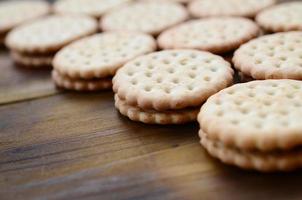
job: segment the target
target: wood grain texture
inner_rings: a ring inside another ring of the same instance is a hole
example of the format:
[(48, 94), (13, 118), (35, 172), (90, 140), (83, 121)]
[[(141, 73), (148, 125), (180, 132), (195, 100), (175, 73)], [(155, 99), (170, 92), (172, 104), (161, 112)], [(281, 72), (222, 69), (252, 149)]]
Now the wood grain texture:
[(114, 109), (113, 92), (84, 93), (66, 92), (60, 92), (55, 89), (50, 79), (49, 70), (26, 70), (13, 65), (6, 50), (0, 52), (0, 64), (1, 68), (0, 79), (0, 200), (47, 199), (126, 199), (174, 199), (239, 200), (243, 199), (250, 200), (260, 199), (289, 200), (301, 199), (302, 172), (264, 174), (240, 170), (236, 168), (227, 166), (208, 156), (199, 143), (198, 133), (198, 125), (194, 123), (180, 126), (156, 126), (133, 122), (122, 116)]
[[(1, 143), (0, 148), (0, 171), (2, 179), (0, 182), (0, 188), (6, 191), (10, 189), (16, 191), (25, 186), (34, 184), (35, 185), (41, 181), (48, 181), (63, 177), (73, 176), (78, 173), (94, 168), (98, 169), (118, 163), (128, 159), (132, 160), (137, 157), (145, 156), (151, 153), (173, 148), (181, 145), (190, 144), (198, 141), (197, 133), (197, 125), (193, 124), (185, 126), (145, 126), (139, 123), (132, 122), (118, 114), (113, 107), (113, 94), (110, 92), (99, 94), (77, 94), (73, 93), (62, 95), (0, 107), (0, 114), (1, 130), (0, 139)], [(26, 189), (26, 194), (42, 191), (35, 186)], [(50, 191), (50, 196), (55, 194), (53, 188), (48, 188)], [(8, 193), (7, 195), (15, 195), (15, 193)]]
[(53, 96), (0, 107), (0, 195), (1, 199), (148, 199), (266, 199), (270, 198), (279, 199), (300, 199), (301, 195), (300, 185), (302, 178), (302, 172), (282, 174), (262, 174), (243, 171), (223, 165), (208, 156), (199, 144), (197, 133), (198, 128), (196, 124), (191, 124), (184, 126), (150, 126), (132, 122), (118, 114), (113, 107), (113, 95), (110, 91), (102, 93), (70, 93)]

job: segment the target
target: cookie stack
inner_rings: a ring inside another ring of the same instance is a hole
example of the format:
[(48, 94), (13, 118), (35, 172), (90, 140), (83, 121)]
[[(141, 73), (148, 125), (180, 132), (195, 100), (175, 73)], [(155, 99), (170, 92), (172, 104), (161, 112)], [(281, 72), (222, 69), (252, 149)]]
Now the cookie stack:
[(233, 71), (228, 63), (223, 58), (207, 52), (192, 50), (165, 50), (139, 57), (127, 63), (118, 71), (113, 80), (113, 89), (115, 93), (115, 106), (122, 114), (128, 117), (132, 120), (150, 124), (180, 124), (195, 121), (200, 107), (207, 98), (222, 89), (232, 84), (233, 78)]
[(14, 28), (19, 25), (23, 23), (48, 14), (50, 10), (50, 7), (48, 3), (44, 1), (27, 0), (24, 0), (20, 1), (8, 1), (0, 2), (0, 45), (4, 44), (4, 41), (7, 33)]
[(284, 80), (271, 80), (253, 81), (248, 83), (238, 84), (223, 90), (212, 96), (208, 100), (202, 107), (198, 119), (200, 126), (200, 131), (201, 143), (210, 154), (225, 163), (235, 165), (242, 168), (264, 171), (278, 171), (291, 170), (302, 167), (302, 124), (300, 120), (302, 115), (302, 82), (294, 80), (282, 79)]
[(119, 30), (120, 31), (138, 31), (154, 35), (158, 35), (160, 33), (164, 30), (168, 28), (184, 21), (188, 18), (188, 14), (184, 6), (177, 3), (166, 1), (160, 3), (156, 2), (141, 1), (141, 2), (132, 3), (118, 8), (112, 11), (105, 14), (101, 21), (101, 29), (105, 31)]
[(54, 54), (64, 46), (77, 39), (97, 32), (97, 22), (95, 19), (85, 16), (54, 15), (35, 20), (29, 23), (27, 23), (16, 28), (9, 33), (6, 39), (6, 46), (11, 50), (11, 54), (15, 62), (20, 65), (28, 67), (34, 67), (38, 68), (40, 67), (51, 66), (51, 64)]
[(130, 32), (105, 32), (105, 33), (94, 35), (77, 41), (67, 46), (57, 53), (53, 62), (54, 69), (52, 73), (52, 77), (57, 86), (67, 89), (82, 91), (93, 91), (98, 90), (111, 89), (112, 85), (112, 77), (119, 68), (124, 64), (138, 56), (154, 51), (156, 48), (156, 41), (150, 36), (142, 33)]
[(254, 79), (291, 79), (302, 80), (302, 31), (297, 31), (295, 32), (277, 33), (260, 37), (249, 42), (243, 45), (237, 50), (235, 51), (233, 59), (234, 66), (245, 78)]
[(130, 1), (131, 0), (57, 0), (54, 4), (54, 11), (55, 13), (64, 14), (84, 14), (98, 19), (107, 12), (121, 5)]

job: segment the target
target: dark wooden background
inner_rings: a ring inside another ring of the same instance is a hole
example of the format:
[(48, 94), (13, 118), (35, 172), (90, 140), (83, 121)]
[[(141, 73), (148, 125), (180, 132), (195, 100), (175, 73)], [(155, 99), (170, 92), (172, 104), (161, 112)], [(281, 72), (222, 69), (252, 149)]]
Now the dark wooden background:
[(209, 157), (199, 143), (197, 123), (183, 126), (154, 126), (133, 122), (123, 117), (114, 109), (112, 92), (85, 93), (65, 92), (55, 89), (50, 79), (49, 70), (29, 70), (16, 67), (9, 57), (7, 50), (1, 50), (0, 55), (0, 200), (15, 199), (187, 199), (228, 199), (232, 200), (247, 199), (271, 199), (275, 200), (302, 199), (302, 171), (287, 173), (264, 174), (239, 170), (222, 164), (216, 160)]

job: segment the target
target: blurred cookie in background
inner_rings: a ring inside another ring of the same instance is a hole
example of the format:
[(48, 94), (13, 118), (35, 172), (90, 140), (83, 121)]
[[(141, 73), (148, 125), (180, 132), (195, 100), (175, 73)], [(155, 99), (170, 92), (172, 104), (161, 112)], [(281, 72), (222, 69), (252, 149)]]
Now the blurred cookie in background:
[(260, 35), (260, 30), (258, 26), (252, 21), (248, 19), (239, 17), (212, 17), (214, 18), (209, 18), (193, 20), (188, 21), (181, 24), (173, 27), (167, 30), (160, 34), (158, 38), (158, 44), (161, 49), (179, 49), (183, 48), (188, 49), (196, 49), (201, 50), (208, 51), (213, 53), (222, 54), (232, 51), (236, 49), (242, 44)]
[(50, 5), (45, 1), (26, 0), (18, 1), (15, 0), (11, 1), (6, 1), (0, 2), (0, 44), (1, 46), (4, 42), (6, 34), (15, 27), (23, 23), (37, 18), (48, 14), (50, 11)]
[(299, 30), (302, 31), (302, 2), (300, 1), (301, 2), (295, 1), (297, 2), (292, 2), (280, 4), (267, 9), (266, 9), (258, 14), (256, 18), (257, 23), (264, 29), (269, 32), (278, 32), (291, 31), (295, 31)]
[(155, 2), (139, 2), (126, 5), (113, 10), (105, 15), (104, 16), (101, 21), (101, 29), (104, 31), (110, 31), (114, 30), (125, 31), (137, 31), (146, 33), (154, 35), (157, 35), (166, 29), (171, 27), (184, 21), (188, 18), (188, 14), (184, 6), (178, 3), (170, 2), (165, 1), (161, 3)]
[(51, 62), (49, 62), (56, 52), (66, 45), (73, 41), (92, 34), (96, 33), (98, 29), (96, 20), (87, 16), (73, 16), (53, 15), (38, 19), (20, 26), (11, 31), (8, 35), (5, 42), (7, 47), (11, 50), (12, 57), (16, 63), (28, 67), (39, 67), (50, 66)]
[(129, 2), (132, 0), (57, 0), (54, 4), (54, 11), (55, 13), (72, 14), (83, 14), (91, 16), (97, 18), (99, 18), (104, 14), (112, 9), (117, 7), (127, 2)]
[(254, 18), (258, 12), (259, 13), (262, 10), (266, 8), (275, 4), (277, 2), (274, 0), (194, 0), (193, 2), (189, 4), (189, 10), (191, 15), (198, 18), (204, 17), (223, 16), (239, 16), (243, 17)]

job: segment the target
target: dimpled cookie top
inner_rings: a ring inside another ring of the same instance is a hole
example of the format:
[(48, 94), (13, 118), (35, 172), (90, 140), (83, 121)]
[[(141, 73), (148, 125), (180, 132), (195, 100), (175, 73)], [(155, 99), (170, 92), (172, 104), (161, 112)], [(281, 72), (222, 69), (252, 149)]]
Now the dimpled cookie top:
[(302, 31), (298, 31), (294, 32), (277, 33), (260, 37), (250, 41), (247, 43), (242, 45), (239, 49), (235, 51), (233, 59), (234, 67), (240, 71), (244, 74), (251, 77), (255, 79), (282, 79), (286, 78), (293, 79), (302, 80)]
[(156, 42), (152, 37), (144, 33), (126, 32), (107, 32), (95, 35), (77, 41), (67, 46), (57, 53), (54, 60), (54, 68), (62, 74), (75, 78), (83, 78), (87, 79), (96, 78), (100, 78), (114, 75), (117, 69), (119, 68), (128, 61), (138, 56), (154, 51), (156, 48)]
[(182, 48), (197, 49), (202, 50), (209, 51), (213, 53), (224, 53), (235, 49), (239, 47), (242, 43), (246, 42), (255, 37), (259, 35), (260, 31), (259, 27), (252, 21), (248, 19), (239, 17), (230, 17), (220, 18), (215, 17), (209, 18), (196, 20), (192, 20), (181, 24), (171, 28), (163, 32), (158, 38), (158, 43), (160, 48), (165, 49), (175, 49)]
[(221, 91), (209, 98), (207, 102), (202, 107), (198, 119), (202, 131), (212, 140), (216, 140), (220, 141), (227, 146), (237, 147), (241, 149), (256, 149), (264, 151), (268, 151), (280, 149), (288, 149), (302, 144), (302, 125), (301, 121), (302, 113), (302, 82), (293, 80), (283, 79), (285, 80), (274, 80), (254, 81), (235, 85)]
[(188, 14), (185, 8), (181, 5), (177, 3), (170, 2), (166, 2), (166, 1), (159, 4), (158, 2), (141, 2), (135, 3), (120, 7), (105, 15), (104, 16), (101, 22), (102, 29), (106, 31), (111, 30), (119, 30), (124, 31), (128, 30), (135, 31), (139, 31), (155, 35), (166, 29), (187, 19), (188, 18)]
[(93, 18), (86, 16), (73, 16), (55, 15), (39, 19), (34, 21), (18, 27), (8, 34), (6, 40), (6, 44), (9, 48), (19, 52), (32, 53), (45, 53), (54, 52), (58, 50), (67, 44), (71, 42), (84, 36), (92, 34), (97, 31), (97, 22)]
[(0, 33), (9, 31), (9, 30), (22, 23), (29, 20), (45, 15), (50, 12), (50, 7), (48, 3), (44, 1), (26, 0), (18, 1), (14, 0), (12, 1), (6, 1), (0, 2)]
[(263, 11), (258, 14), (256, 19), (259, 24), (265, 29), (269, 31), (276, 32), (299, 30), (301, 30), (302, 32), (302, 2), (292, 2), (288, 3), (284, 3), (270, 8)]
[(165, 50), (138, 57), (124, 65), (117, 73), (113, 80), (113, 89), (120, 99), (125, 101), (130, 105), (136, 105), (143, 109), (167, 110), (174, 109), (180, 109), (195, 106), (200, 106), (208, 97), (231, 84), (233, 80), (233, 71), (228, 63), (223, 58), (207, 52), (192, 50)]

